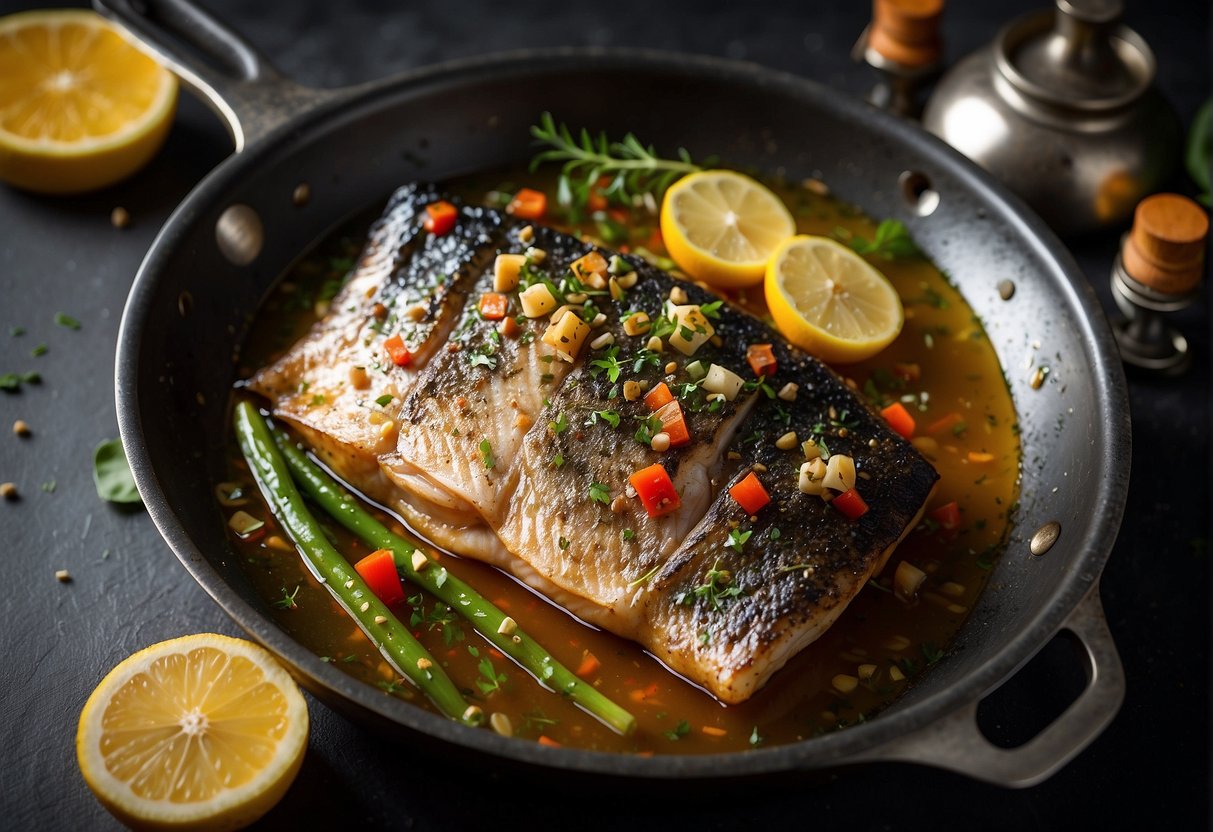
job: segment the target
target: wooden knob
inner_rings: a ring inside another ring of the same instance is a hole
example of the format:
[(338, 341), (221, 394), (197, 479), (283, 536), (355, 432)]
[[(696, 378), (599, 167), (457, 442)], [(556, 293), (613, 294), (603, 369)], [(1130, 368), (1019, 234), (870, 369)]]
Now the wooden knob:
[(938, 62), (942, 55), (942, 45), (939, 35), (939, 23), (945, 0), (873, 0), (873, 18), (869, 33), (869, 47), (888, 60), (913, 68), (923, 67)]
[(1163, 294), (1183, 294), (1194, 288), (1200, 281), (1203, 269), (1205, 243), (1209, 228), (1208, 216), (1200, 206), (1186, 197), (1175, 194), (1157, 194), (1140, 201), (1135, 211), (1133, 227), (1122, 248), (1122, 260), (1126, 271), (1137, 281)]

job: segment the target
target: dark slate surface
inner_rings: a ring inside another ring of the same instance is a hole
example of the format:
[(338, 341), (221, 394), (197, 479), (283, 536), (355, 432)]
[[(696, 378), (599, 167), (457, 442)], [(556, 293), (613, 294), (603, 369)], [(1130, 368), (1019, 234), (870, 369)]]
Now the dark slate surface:
[[(1103, 599), (1128, 675), (1128, 697), (1120, 716), (1094, 745), (1053, 779), (1033, 790), (1012, 793), (927, 769), (885, 765), (809, 781), (697, 791), (673, 785), (647, 797), (627, 783), (502, 786), (491, 775), (465, 779), (382, 741), (313, 701), (311, 746), (302, 773), (286, 799), (262, 822), (265, 828), (315, 828), (324, 823), (423, 830), (570, 826), (589, 829), (788, 827), (1049, 829), (1207, 827), (1209, 818), (1209, 305), (1207, 292), (1181, 317), (1198, 358), (1184, 381), (1132, 380), (1135, 457), (1128, 515), (1103, 581)], [(84, 786), (74, 761), (73, 738), (79, 708), (102, 674), (135, 648), (197, 630), (236, 633), (235, 627), (187, 576), (141, 511), (121, 511), (96, 499), (90, 477), (91, 449), (116, 433), (111, 379), (118, 320), (131, 277), (160, 224), (180, 198), (229, 151), (224, 132), (201, 104), (184, 99), (168, 145), (148, 170), (107, 192), (83, 198), (43, 199), (0, 188), (0, 372), (38, 369), (46, 382), (15, 395), (0, 394), (0, 481), (16, 481), (23, 499), (0, 507), (0, 555), (6, 565), (0, 629), (0, 828), (87, 829), (116, 826)], [(865, 3), (694, 3), (679, 9), (646, 1), (422, 4), (215, 1), (211, 6), (303, 84), (337, 87), (443, 59), (514, 47), (568, 44), (638, 45), (747, 59), (821, 80), (851, 95), (865, 91), (869, 76), (846, 55), (866, 16)], [(1209, 88), (1209, 6), (1197, 0), (1132, 3), (1127, 17), (1160, 55), (1160, 85), (1188, 123)], [(1079, 682), (1066, 650), (1050, 647), (983, 709), (992, 735), (1028, 736), (1043, 714), (1059, 711)], [(1041, 4), (1021, 0), (954, 2), (945, 25), (952, 59), (985, 42), (1007, 18)], [(1072, 243), (1075, 254), (1110, 310), (1106, 278), (1117, 235), (1105, 234)], [(109, 212), (117, 204), (131, 211), (135, 224), (123, 232), (110, 227)], [(51, 318), (60, 309), (83, 321), (79, 332), (56, 326)], [(20, 441), (8, 432), (17, 417), (31, 423), (35, 436)], [(71, 570), (73, 583), (55, 582), (58, 567)], [(41, 342), (50, 346), (44, 357), (29, 354)], [(26, 7), (7, 0), (0, 13)]]

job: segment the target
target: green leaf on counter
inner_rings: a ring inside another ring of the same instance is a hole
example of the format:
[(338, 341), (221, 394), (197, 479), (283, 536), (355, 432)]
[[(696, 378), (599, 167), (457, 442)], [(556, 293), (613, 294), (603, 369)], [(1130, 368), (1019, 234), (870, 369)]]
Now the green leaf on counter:
[(117, 503), (127, 504), (140, 503), (141, 499), (136, 487), (120, 440), (114, 439), (102, 442), (95, 450), (93, 461), (93, 474), (95, 486), (99, 497), (104, 500)]

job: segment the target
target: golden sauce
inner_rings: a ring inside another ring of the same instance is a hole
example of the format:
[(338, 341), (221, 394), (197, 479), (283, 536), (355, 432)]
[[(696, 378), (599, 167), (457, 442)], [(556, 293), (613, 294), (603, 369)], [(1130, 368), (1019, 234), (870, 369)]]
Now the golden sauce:
[[(943, 655), (981, 593), (1006, 533), (1017, 495), (1020, 456), (1015, 413), (998, 361), (975, 314), (940, 271), (924, 259), (871, 258), (893, 283), (905, 306), (905, 328), (893, 344), (870, 360), (838, 370), (879, 404), (901, 401), (917, 422), (915, 443), (940, 472), (941, 480), (923, 523), (908, 535), (880, 576), (861, 592), (833, 627), (797, 656), (748, 702), (729, 707), (672, 673), (634, 643), (585, 625), (498, 570), (445, 553), (443, 563), (508, 613), (570, 669), (599, 664), (588, 677), (604, 693), (637, 716), (636, 734), (623, 739), (563, 698), (546, 690), (441, 604), (416, 594), (396, 610), (462, 689), (488, 712), (507, 715), (515, 736), (592, 749), (646, 754), (722, 752), (797, 741), (865, 720), (889, 704)], [(422, 707), (432, 707), (407, 681), (400, 679), (308, 571), (255, 495), (241, 508), (268, 522), (252, 539), (237, 542), (247, 574), (281, 626), (297, 640), (353, 676)], [(318, 318), (356, 256), (367, 221), (327, 240), (289, 272), (262, 309), (242, 357), (244, 375), (279, 355)], [(873, 238), (877, 226), (853, 207), (804, 187), (780, 189), (802, 233)], [(662, 257), (655, 217), (641, 210), (616, 227), (589, 222), (578, 229), (612, 247), (643, 247)], [(904, 559), (928, 575), (915, 600), (905, 601), (892, 592), (892, 575)], [(351, 563), (368, 553), (367, 547), (317, 513)], [(960, 507), (960, 527), (948, 532), (928, 517), (931, 511), (952, 501)], [(468, 201), (481, 201), (492, 183), (480, 176), (452, 184)], [(235, 443), (231, 442), (231, 479), (255, 494)], [(763, 315), (761, 287), (733, 300)], [(408, 536), (399, 519), (383, 514), (386, 525)]]

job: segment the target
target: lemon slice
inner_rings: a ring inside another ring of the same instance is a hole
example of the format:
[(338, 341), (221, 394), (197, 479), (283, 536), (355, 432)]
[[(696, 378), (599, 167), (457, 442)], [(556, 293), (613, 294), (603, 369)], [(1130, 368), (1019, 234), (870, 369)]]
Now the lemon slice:
[(98, 15), (84, 10), (29, 11), (0, 18), (0, 179), (23, 188), (44, 193), (73, 193), (96, 189), (114, 183), (142, 167), (162, 145), (171, 124), (177, 96), (177, 79), (127, 42)]
[(135, 653), (112, 670), (90, 695), (81, 714), (77, 735), (77, 758), (86, 782), (106, 808), (126, 824), (143, 828), (238, 828), (259, 818), (280, 799), (298, 772), (306, 748), (309, 722), (306, 704), (296, 684), (267, 651), (250, 642), (215, 634), (199, 634), (165, 641)]
[(778, 196), (757, 181), (733, 171), (715, 170), (694, 173), (678, 181), (666, 191), (661, 210), (660, 225), (665, 244), (673, 260), (691, 277), (721, 288), (738, 288), (760, 284), (768, 260), (779, 244), (796, 232), (793, 217)]
[(904, 311), (897, 293), (885, 277), (854, 251), (828, 238), (800, 234), (788, 240), (775, 252), (767, 268), (764, 291), (769, 310), (779, 330), (790, 342), (827, 362), (851, 363), (863, 360), (879, 352), (896, 338), (904, 323)]

